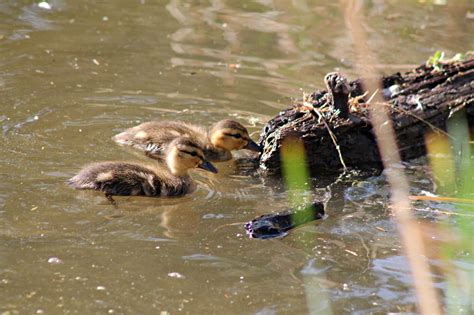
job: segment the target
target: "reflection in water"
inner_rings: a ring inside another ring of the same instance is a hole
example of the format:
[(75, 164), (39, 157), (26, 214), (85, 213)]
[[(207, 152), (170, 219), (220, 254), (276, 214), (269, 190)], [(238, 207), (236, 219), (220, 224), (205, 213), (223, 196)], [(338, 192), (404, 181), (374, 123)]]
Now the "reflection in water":
[(21, 10), (23, 11), (18, 17), (19, 20), (30, 26), (35, 30), (42, 31), (53, 30), (53, 25), (46, 17), (43, 10), (36, 5), (32, 5), (24, 8)]
[[(213, 1), (209, 7), (191, 8), (184, 1), (173, 1), (166, 7), (172, 16), (183, 26), (171, 36), (172, 41), (171, 46), (173, 50), (179, 57), (174, 57), (171, 61), (175, 66), (188, 67), (197, 67), (211, 70), (212, 75), (220, 78), (224, 86), (236, 86), (236, 79), (257, 80), (271, 89), (286, 93), (293, 90), (293, 86), (288, 86), (288, 77), (281, 73), (282, 68), (290, 67), (296, 70), (312, 66), (320, 66), (324, 63), (315, 61), (325, 59), (323, 55), (310, 51), (299, 50), (293, 39), (292, 33), (301, 32), (302, 27), (278, 21), (282, 14), (271, 5), (262, 6), (262, 12), (245, 12), (240, 10), (243, 8), (233, 8), (224, 1)], [(269, 55), (267, 50), (253, 46), (260, 45), (260, 41), (248, 42), (248, 34), (252, 32), (259, 32), (261, 40), (275, 43), (276, 54), (282, 58), (276, 58)], [(201, 44), (209, 39), (208, 32), (213, 33), (212, 37), (222, 37), (225, 41), (225, 45), (219, 49), (210, 49)], [(225, 96), (234, 100), (238, 95), (234, 93), (226, 93)], [(205, 22), (209, 28), (197, 28), (201, 21)], [(249, 74), (240, 73), (239, 68), (246, 69)], [(203, 58), (215, 61), (199, 61)], [(246, 51), (252, 52), (246, 55)]]
[[(324, 73), (338, 69), (356, 78), (351, 66), (353, 51), (336, 1), (222, 1), (198, 2), (173, 0), (163, 3), (148, 1), (49, 1), (52, 10), (41, 9), (32, 1), (21, 0), (0, 2), (0, 152), (0, 269), (1, 311), (13, 313), (179, 313), (306, 313), (313, 309), (356, 314), (416, 311), (410, 281), (394, 224), (386, 206), (388, 197), (383, 177), (374, 177), (338, 188), (327, 208), (328, 217), (323, 223), (302, 225), (283, 240), (249, 240), (244, 234), (243, 223), (263, 214), (288, 208), (285, 192), (272, 180), (239, 174), (234, 163), (219, 163), (219, 174), (209, 176), (194, 172), (200, 188), (193, 194), (179, 199), (117, 198), (117, 210), (99, 193), (73, 191), (63, 183), (85, 164), (95, 161), (139, 159), (112, 143), (111, 137), (124, 129), (151, 119), (182, 120), (208, 126), (224, 118), (239, 119), (256, 138), (264, 123), (305, 91), (321, 88)], [(474, 9), (470, 0), (450, 1), (443, 7), (397, 1), (366, 1), (370, 23), (371, 44), (379, 54), (382, 70), (392, 72), (406, 69), (406, 65), (421, 63), (437, 48), (449, 55), (472, 48), (472, 21), (464, 17)], [(422, 159), (407, 166), (414, 194), (434, 191)], [(447, 204), (418, 204), (418, 208), (441, 209), (446, 215), (454, 210)], [(439, 220), (438, 213), (423, 214), (429, 220)], [(439, 264), (438, 256), (429, 257), (433, 266)], [(444, 288), (444, 279), (437, 278), (439, 288)]]

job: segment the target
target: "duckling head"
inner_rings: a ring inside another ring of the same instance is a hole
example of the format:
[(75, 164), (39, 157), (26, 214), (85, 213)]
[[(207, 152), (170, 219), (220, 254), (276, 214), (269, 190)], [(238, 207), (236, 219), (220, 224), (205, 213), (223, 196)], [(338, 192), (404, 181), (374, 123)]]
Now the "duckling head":
[(222, 120), (215, 124), (212, 128), (210, 132), (210, 138), (211, 142), (215, 147), (229, 151), (243, 149), (248, 149), (254, 151), (260, 152), (261, 148), (251, 139), (246, 128), (238, 122), (233, 120)]
[(194, 168), (200, 168), (217, 174), (217, 169), (208, 161), (205, 159), (202, 147), (196, 142), (188, 138), (180, 137), (173, 140), (169, 145), (167, 150), (166, 161), (167, 165), (171, 172), (173, 174), (177, 176), (186, 176), (188, 170)]

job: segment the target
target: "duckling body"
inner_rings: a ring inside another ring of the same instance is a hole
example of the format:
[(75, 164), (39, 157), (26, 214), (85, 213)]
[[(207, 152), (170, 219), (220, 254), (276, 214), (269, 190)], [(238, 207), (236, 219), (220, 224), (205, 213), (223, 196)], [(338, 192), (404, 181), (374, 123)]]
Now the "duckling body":
[(117, 143), (121, 145), (131, 146), (143, 152), (150, 157), (158, 160), (162, 159), (167, 147), (171, 141), (177, 137), (185, 137), (194, 141), (203, 147), (205, 156), (209, 161), (218, 162), (229, 161), (232, 157), (231, 150), (248, 149), (255, 151), (259, 151), (258, 145), (250, 139), (247, 129), (237, 121), (231, 120), (222, 120), (214, 125), (211, 129), (209, 133), (203, 127), (179, 121), (153, 121), (144, 123), (128, 129), (112, 138)]
[(165, 170), (135, 163), (115, 161), (116, 162), (103, 162), (91, 164), (82, 169), (79, 173), (68, 181), (69, 186), (78, 189), (89, 189), (101, 191), (108, 195), (128, 196), (135, 195), (158, 197), (161, 196), (180, 196), (194, 191), (195, 186), (190, 176), (174, 176)]
[(195, 188), (195, 184), (189, 175), (188, 170), (194, 168), (201, 168), (213, 172), (217, 172), (214, 166), (205, 160), (203, 151), (199, 144), (187, 138), (179, 137), (170, 142), (166, 151), (166, 166), (158, 164), (154, 165), (144, 165), (136, 163), (122, 162), (104, 162), (91, 164), (85, 167), (75, 176), (68, 180), (68, 184), (72, 187), (78, 189), (90, 189), (104, 192), (106, 196), (117, 195), (125, 196), (138, 195), (158, 197), (163, 196), (180, 196), (192, 192)]

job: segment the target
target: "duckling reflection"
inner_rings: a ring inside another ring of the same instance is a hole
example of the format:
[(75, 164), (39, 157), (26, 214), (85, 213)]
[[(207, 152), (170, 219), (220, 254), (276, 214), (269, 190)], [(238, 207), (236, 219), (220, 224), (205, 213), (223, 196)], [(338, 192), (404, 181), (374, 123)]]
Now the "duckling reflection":
[(128, 129), (112, 138), (116, 143), (126, 146), (131, 146), (143, 152), (148, 156), (155, 159), (162, 159), (168, 145), (177, 137), (186, 137), (200, 144), (204, 149), (205, 156), (209, 161), (218, 162), (224, 162), (232, 159), (231, 151), (245, 149), (259, 152), (260, 148), (250, 137), (246, 128), (238, 122), (233, 120), (223, 120), (218, 122), (212, 127), (208, 133), (203, 127), (179, 121), (155, 121), (143, 123), (137, 126)]
[(72, 187), (78, 189), (87, 189), (103, 191), (108, 198), (113, 195), (130, 196), (135, 195), (152, 196), (156, 197), (165, 196), (180, 196), (194, 191), (196, 187), (195, 183), (189, 175), (188, 170), (194, 168), (201, 168), (217, 174), (217, 170), (212, 164), (206, 160), (201, 146), (196, 142), (188, 138), (180, 137), (171, 141), (166, 150), (166, 166), (158, 163), (154, 165), (144, 165), (136, 163), (122, 162), (104, 162), (96, 163), (86, 166), (75, 176), (68, 180), (68, 184)]

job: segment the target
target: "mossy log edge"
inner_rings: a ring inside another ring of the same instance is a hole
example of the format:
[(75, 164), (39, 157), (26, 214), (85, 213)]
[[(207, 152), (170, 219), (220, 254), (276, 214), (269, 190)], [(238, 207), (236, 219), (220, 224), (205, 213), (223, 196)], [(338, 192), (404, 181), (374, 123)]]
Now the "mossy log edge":
[[(338, 116), (338, 113), (327, 109), (332, 96), (326, 91), (318, 91), (305, 96), (305, 100), (297, 101), (289, 108), (281, 112), (267, 123), (262, 132), (259, 141), (263, 150), (259, 160), (259, 172), (264, 175), (281, 175), (280, 148), (283, 140), (290, 136), (297, 137), (303, 141), (306, 151), (306, 156), (311, 175), (316, 176), (327, 173), (339, 173), (343, 168), (339, 154), (327, 128), (328, 126), (335, 137), (344, 161), (347, 167), (363, 169), (383, 168), (365, 103), (370, 95), (363, 96), (362, 79), (349, 82), (351, 110), (348, 118)], [(422, 156), (426, 153), (425, 144), (425, 133), (429, 130), (446, 130), (447, 118), (463, 108), (471, 121), (474, 116), (473, 102), (474, 98), (474, 58), (461, 62), (443, 64), (441, 70), (436, 70), (432, 67), (424, 65), (402, 75), (398, 73), (382, 78), (384, 93), (389, 109), (402, 159), (407, 160)], [(324, 111), (323, 119), (310, 113), (308, 106)]]

